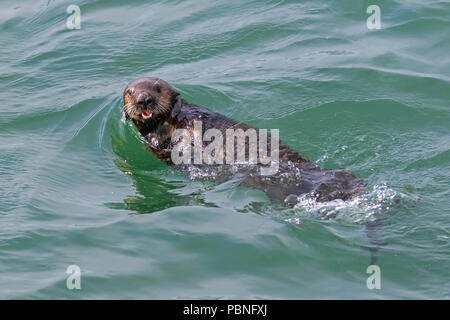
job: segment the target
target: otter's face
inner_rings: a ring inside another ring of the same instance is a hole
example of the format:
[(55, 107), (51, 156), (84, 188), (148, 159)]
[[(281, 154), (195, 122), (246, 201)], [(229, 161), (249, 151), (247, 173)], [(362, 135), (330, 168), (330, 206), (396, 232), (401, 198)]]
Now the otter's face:
[(158, 78), (141, 78), (134, 81), (130, 82), (124, 92), (124, 105), (123, 109), (125, 119), (131, 118), (136, 123), (150, 123), (166, 117), (171, 110), (179, 95), (168, 83)]

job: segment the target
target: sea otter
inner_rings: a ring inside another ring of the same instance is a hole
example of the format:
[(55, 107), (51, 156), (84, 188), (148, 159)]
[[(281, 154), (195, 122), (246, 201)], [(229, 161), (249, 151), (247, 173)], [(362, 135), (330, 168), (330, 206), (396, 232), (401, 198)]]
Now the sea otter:
[[(158, 78), (140, 78), (129, 83), (123, 94), (123, 121), (131, 119), (148, 145), (148, 149), (160, 159), (170, 164), (175, 164), (172, 156), (175, 149), (179, 150), (180, 138), (174, 139), (175, 134), (181, 130), (191, 133), (191, 140), (185, 139), (183, 144), (195, 145), (197, 137), (202, 137), (207, 130), (214, 129), (225, 136), (230, 129), (246, 131), (255, 128), (242, 122), (236, 121), (204, 107), (189, 103), (181, 98), (179, 93), (163, 80)], [(365, 188), (363, 183), (350, 172), (345, 170), (325, 170), (307, 160), (280, 140), (277, 144), (277, 170), (269, 175), (263, 175), (256, 169), (268, 166), (260, 163), (250, 163), (253, 165), (241, 166), (236, 170), (221, 170), (223, 177), (235, 176), (241, 179), (241, 185), (256, 188), (264, 191), (272, 199), (284, 201), (288, 204), (294, 204), (298, 196), (306, 194), (313, 196), (317, 201), (328, 201), (336, 199), (346, 200), (356, 195)], [(224, 146), (220, 152), (236, 155), (244, 148), (245, 157), (249, 160), (250, 154), (251, 140), (248, 136), (243, 145), (233, 144), (233, 149), (228, 149)], [(200, 140), (200, 146), (203, 151), (212, 141)], [(270, 140), (268, 147), (274, 146), (271, 134), (263, 137)], [(219, 167), (229, 167), (236, 168), (228, 163)], [(256, 137), (258, 145), (263, 138)], [(205, 166), (205, 164), (191, 164), (198, 166)], [(200, 130), (197, 124), (201, 123)]]

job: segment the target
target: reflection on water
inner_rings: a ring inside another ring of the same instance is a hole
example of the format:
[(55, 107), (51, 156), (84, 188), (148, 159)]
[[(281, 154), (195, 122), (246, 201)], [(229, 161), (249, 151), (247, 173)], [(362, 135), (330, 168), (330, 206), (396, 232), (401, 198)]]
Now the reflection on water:
[(115, 164), (120, 171), (131, 179), (137, 195), (131, 195), (125, 198), (122, 203), (110, 203), (106, 204), (109, 208), (126, 209), (140, 213), (150, 213), (177, 206), (192, 205), (214, 206), (211, 204), (206, 203), (202, 196), (202, 191), (211, 187), (211, 183), (197, 182), (195, 188), (182, 174), (177, 172), (153, 156), (149, 151), (145, 150), (145, 146), (134, 130), (128, 128), (124, 125), (118, 124), (121, 128), (117, 128), (126, 140), (118, 138), (112, 140), (112, 148), (119, 159), (115, 159)]

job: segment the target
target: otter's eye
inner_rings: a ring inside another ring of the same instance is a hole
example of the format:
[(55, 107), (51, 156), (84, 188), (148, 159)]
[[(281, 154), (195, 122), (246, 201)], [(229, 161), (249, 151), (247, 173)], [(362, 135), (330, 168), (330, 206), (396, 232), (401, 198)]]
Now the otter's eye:
[(157, 84), (155, 88), (158, 93), (162, 92), (161, 91), (161, 87), (158, 85)]
[(126, 93), (127, 95), (131, 95), (132, 94), (132, 90), (131, 89), (127, 89)]

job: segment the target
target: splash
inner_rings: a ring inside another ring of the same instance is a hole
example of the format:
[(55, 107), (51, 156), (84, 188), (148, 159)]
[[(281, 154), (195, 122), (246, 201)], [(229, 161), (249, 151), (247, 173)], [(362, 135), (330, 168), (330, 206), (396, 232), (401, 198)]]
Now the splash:
[(257, 166), (249, 164), (234, 164), (230, 165), (178, 165), (174, 167), (182, 171), (187, 172), (189, 180), (193, 181), (206, 180), (217, 180), (219, 181), (232, 178), (237, 178), (237, 179), (241, 176), (240, 173), (244, 174), (254, 172), (257, 168)]
[(373, 186), (372, 190), (347, 201), (339, 200), (341, 199), (325, 202), (317, 202), (315, 194), (306, 194), (297, 197), (294, 207), (295, 216), (283, 219), (287, 222), (296, 224), (300, 224), (303, 218), (312, 218), (322, 220), (343, 220), (355, 223), (362, 224), (375, 221), (379, 214), (388, 212), (393, 205), (404, 195), (389, 187), (387, 183), (381, 183)]

